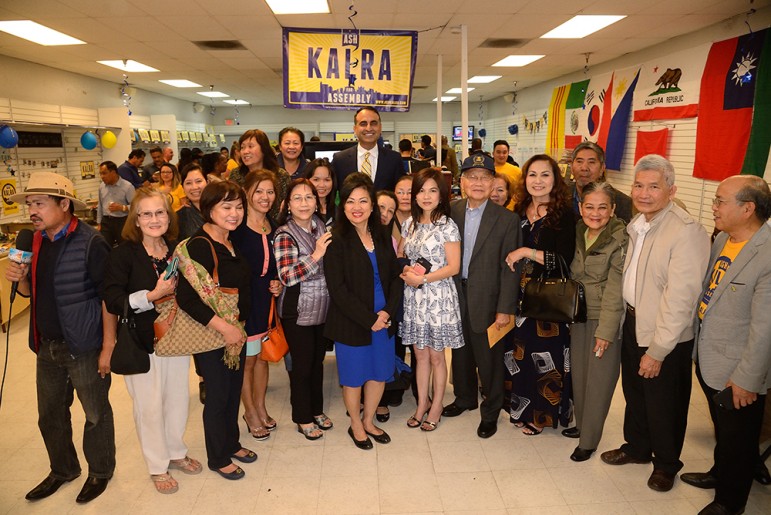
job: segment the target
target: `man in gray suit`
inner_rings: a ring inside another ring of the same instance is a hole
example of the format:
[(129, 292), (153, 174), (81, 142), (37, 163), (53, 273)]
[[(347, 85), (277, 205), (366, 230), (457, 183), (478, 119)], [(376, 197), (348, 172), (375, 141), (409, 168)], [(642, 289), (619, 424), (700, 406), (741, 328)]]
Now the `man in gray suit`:
[(460, 273), (454, 277), (459, 296), (464, 335), (466, 345), (452, 351), (452, 365), (455, 400), (443, 410), (443, 416), (452, 417), (460, 415), (463, 411), (476, 409), (478, 404), (477, 371), (481, 382), (484, 399), (481, 405), (481, 422), (476, 433), (482, 438), (490, 438), (497, 430), (497, 422), (504, 400), (504, 350), (501, 341), (490, 348), (486, 330), (494, 322), (499, 328), (508, 324), (516, 312), (519, 290), (519, 275), (510, 271), (505, 261), (507, 254), (521, 246), (521, 230), (518, 216), (488, 200), (492, 187), (495, 171), (493, 158), (484, 154), (475, 154), (464, 160), (461, 169), (461, 181), (468, 198), (452, 203), (451, 216), (458, 226), (461, 234), (462, 267)]
[(699, 328), (695, 352), (697, 377), (707, 398), (716, 438), (713, 467), (708, 473), (687, 473), (680, 475), (683, 481), (696, 487), (716, 489), (714, 501), (701, 510), (700, 514), (737, 514), (743, 512), (752, 485), (753, 475), (758, 459), (758, 443), (763, 416), (766, 390), (771, 387), (771, 317), (768, 312), (771, 295), (771, 228), (765, 223), (771, 214), (771, 191), (763, 179), (753, 176), (732, 176), (719, 185), (712, 205), (716, 228), (722, 232), (715, 238), (698, 311)]

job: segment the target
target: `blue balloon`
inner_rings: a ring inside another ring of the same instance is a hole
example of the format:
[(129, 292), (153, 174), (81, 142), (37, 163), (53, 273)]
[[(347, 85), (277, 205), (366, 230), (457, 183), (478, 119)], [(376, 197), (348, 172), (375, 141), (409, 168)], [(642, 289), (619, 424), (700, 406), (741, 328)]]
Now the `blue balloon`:
[(18, 135), (15, 130), (11, 127), (7, 125), (3, 125), (0, 129), (0, 145), (4, 148), (11, 148), (15, 147), (18, 143)]
[(478, 133), (478, 134), (481, 138), (485, 138), (487, 133), (487, 132), (485, 128), (481, 128)]
[(80, 141), (83, 148), (87, 150), (93, 150), (96, 146), (98, 141), (96, 135), (90, 131), (86, 131), (81, 137)]

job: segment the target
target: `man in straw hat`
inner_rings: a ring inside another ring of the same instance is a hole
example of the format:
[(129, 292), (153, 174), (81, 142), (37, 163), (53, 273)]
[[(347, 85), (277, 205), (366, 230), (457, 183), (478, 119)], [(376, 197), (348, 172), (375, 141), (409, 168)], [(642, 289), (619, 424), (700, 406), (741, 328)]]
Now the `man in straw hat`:
[(111, 380), (109, 372), (109, 353), (101, 358), (103, 337), (102, 304), (99, 293), (110, 248), (98, 232), (74, 216), (75, 208), (84, 209), (86, 205), (75, 197), (72, 181), (58, 174), (49, 172), (32, 173), (24, 192), (9, 197), (16, 202), (25, 202), (35, 231), (33, 238), (33, 257), (31, 265), (10, 263), (6, 273), (7, 280), (18, 282), (18, 293), (31, 298), (29, 346), (37, 355), (37, 387), (39, 426), (49, 457), (51, 471), (43, 481), (25, 496), (30, 501), (42, 499), (54, 493), (65, 483), (74, 480), (82, 473), (73, 442), (70, 409), (76, 392), (86, 415), (83, 439), (83, 451), (89, 466), (88, 478), (76, 499), (77, 503), (85, 503), (101, 495), (113, 474), (115, 463), (115, 442), (113, 414), (108, 397)]

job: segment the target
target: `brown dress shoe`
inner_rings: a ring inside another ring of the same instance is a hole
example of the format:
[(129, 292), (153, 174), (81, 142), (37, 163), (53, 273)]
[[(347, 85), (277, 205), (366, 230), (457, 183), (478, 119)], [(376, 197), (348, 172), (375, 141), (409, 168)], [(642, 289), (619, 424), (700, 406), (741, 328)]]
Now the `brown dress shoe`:
[(616, 450), (607, 451), (601, 454), (601, 460), (607, 464), (613, 465), (638, 464), (648, 463), (652, 460), (639, 460), (627, 454), (622, 449), (614, 449)]
[(675, 474), (671, 474), (659, 469), (654, 469), (647, 483), (648, 487), (656, 491), (663, 492), (667, 492), (671, 490), (674, 484)]

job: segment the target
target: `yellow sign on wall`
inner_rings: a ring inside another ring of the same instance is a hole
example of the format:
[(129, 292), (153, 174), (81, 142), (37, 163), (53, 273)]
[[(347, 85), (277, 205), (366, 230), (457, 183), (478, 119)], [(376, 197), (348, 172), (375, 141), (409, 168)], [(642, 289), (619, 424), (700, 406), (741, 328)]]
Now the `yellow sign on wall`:
[(16, 178), (12, 178), (8, 179), (4, 179), (0, 180), (0, 191), (2, 195), (2, 215), (11, 215), (19, 213), (19, 205), (15, 202), (11, 201), (10, 197), (16, 193)]
[(352, 109), (364, 106), (374, 106), (383, 111), (409, 111), (417, 50), (417, 31), (382, 31), (372, 30), (283, 28), (284, 87), (284, 107), (298, 109), (325, 109), (329, 110)]

